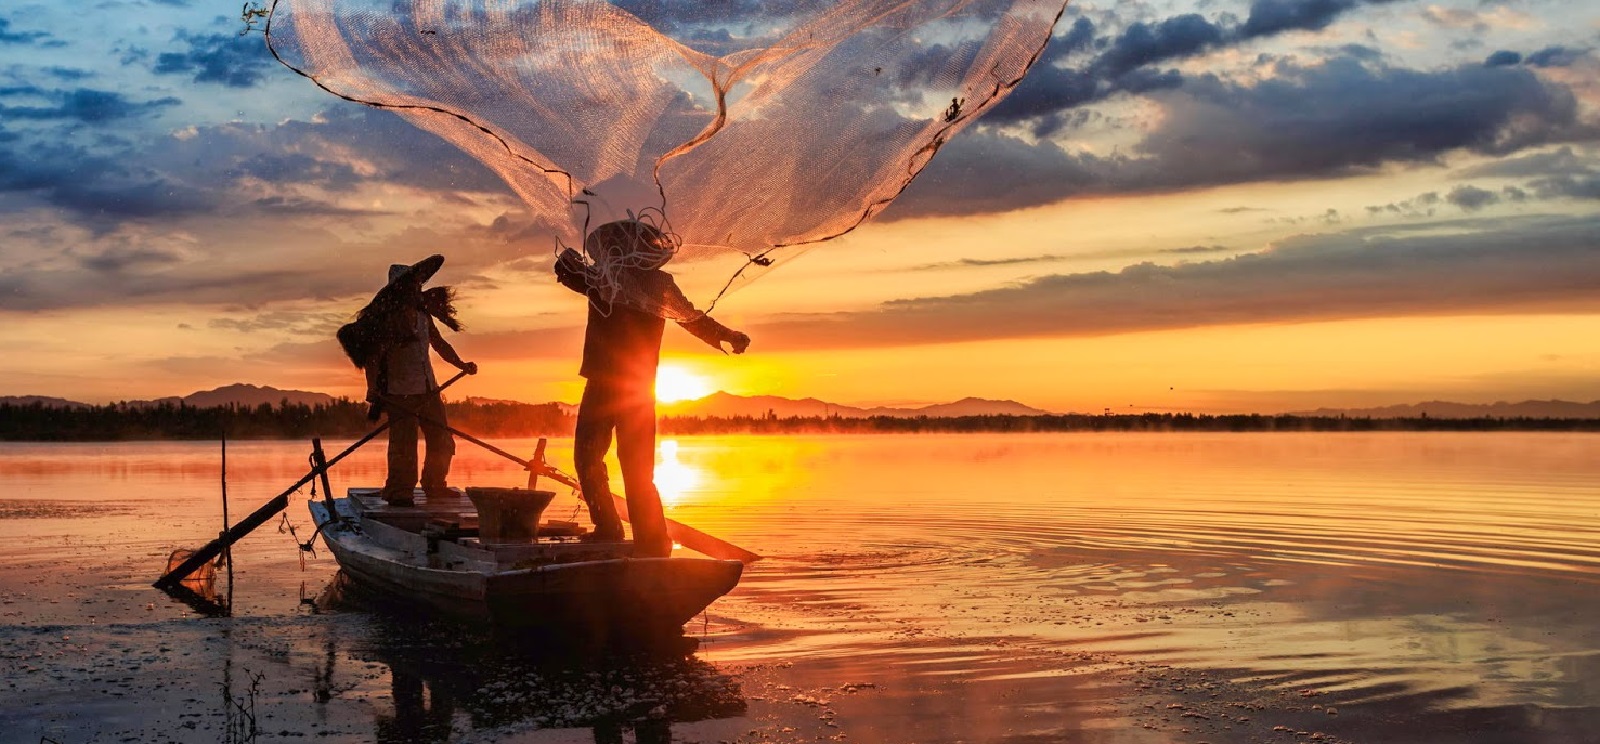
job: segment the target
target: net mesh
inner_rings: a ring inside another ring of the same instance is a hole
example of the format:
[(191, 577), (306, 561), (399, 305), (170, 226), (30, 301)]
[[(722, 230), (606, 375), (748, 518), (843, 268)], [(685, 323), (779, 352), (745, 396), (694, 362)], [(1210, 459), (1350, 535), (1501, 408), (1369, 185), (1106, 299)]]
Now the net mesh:
[(662, 215), (678, 245), (669, 268), (688, 297), (706, 310), (727, 292), (817, 243), (847, 233), (889, 205), (949, 138), (1009, 92), (1037, 59), (1065, 5), (1058, 0), (631, 0), (276, 0), (267, 30), (274, 56), (324, 89), (347, 99), (391, 109), (464, 150), (506, 180), (543, 228), (565, 245), (582, 246), (590, 228), (648, 210)]

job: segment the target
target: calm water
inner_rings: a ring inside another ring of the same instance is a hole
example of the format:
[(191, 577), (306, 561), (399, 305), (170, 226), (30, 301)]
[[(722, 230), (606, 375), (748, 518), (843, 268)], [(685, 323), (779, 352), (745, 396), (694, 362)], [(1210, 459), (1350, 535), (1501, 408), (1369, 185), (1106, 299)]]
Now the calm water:
[[(172, 547), (201, 545), (221, 528), (216, 443), (0, 445), (0, 649), (0, 684), (18, 692), (0, 703), (0, 741), (221, 741), (256, 678), (265, 740), (313, 735), (338, 740), (696, 741), (853, 739), (859, 741), (1236, 741), (1317, 735), (1345, 741), (1600, 741), (1600, 436), (1560, 434), (1375, 434), (1141, 434), (687, 437), (663, 441), (657, 475), (672, 517), (764, 554), (738, 588), (689, 629), (702, 646), (691, 658), (573, 670), (572, 663), (501, 664), (501, 653), (452, 629), (419, 631), (384, 616), (317, 602), (337, 572), (325, 551), (302, 555), (289, 532), (266, 526), (238, 547), (234, 619), (207, 619), (149, 589)], [(297, 442), (230, 443), (228, 485), (235, 520), (305, 472), (307, 445)], [(458, 485), (517, 485), (524, 474), (463, 442), (451, 480)], [(374, 446), (335, 469), (334, 489), (381, 481), (382, 448)], [(645, 726), (622, 714), (616, 698), (666, 701)], [(309, 520), (298, 497), (282, 527), (309, 537)], [(550, 460), (570, 461), (569, 442), (554, 441)], [(574, 515), (575, 500), (560, 499), (547, 515)], [(157, 707), (132, 702), (167, 685)]]

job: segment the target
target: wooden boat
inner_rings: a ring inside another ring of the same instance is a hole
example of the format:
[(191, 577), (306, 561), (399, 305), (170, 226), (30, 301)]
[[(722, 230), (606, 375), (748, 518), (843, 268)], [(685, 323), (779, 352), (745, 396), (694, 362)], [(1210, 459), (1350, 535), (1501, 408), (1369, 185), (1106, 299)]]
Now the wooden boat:
[(376, 488), (351, 488), (347, 497), (331, 500), (337, 518), (330, 518), (327, 501), (313, 500), (308, 506), (324, 541), (352, 583), (386, 602), (509, 627), (567, 632), (576, 629), (604, 633), (674, 632), (737, 584), (744, 565), (738, 560), (680, 557), (634, 559), (630, 541), (590, 543), (562, 535), (510, 542), (484, 542), (479, 536), (478, 514), (471, 501), (464, 497), (431, 502), (418, 490), (413, 507), (393, 507), (382, 501)]

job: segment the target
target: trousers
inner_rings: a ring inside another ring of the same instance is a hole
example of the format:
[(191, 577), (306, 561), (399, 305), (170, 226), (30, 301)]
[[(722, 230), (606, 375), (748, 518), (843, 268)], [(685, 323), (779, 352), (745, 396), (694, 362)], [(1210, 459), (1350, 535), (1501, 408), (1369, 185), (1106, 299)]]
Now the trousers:
[(390, 427), (388, 431), (387, 476), (381, 495), (386, 499), (409, 499), (418, 483), (417, 443), (419, 427), (427, 446), (420, 477), (421, 489), (431, 497), (446, 497), (452, 495), (447, 488), (447, 479), (455, 449), (454, 436), (441, 425), (447, 423), (444, 406), (439, 392), (387, 396), (395, 404), (420, 414), (424, 421), (406, 412), (394, 410), (394, 405), (386, 406)]
[(578, 480), (599, 537), (621, 539), (621, 522), (610, 496), (610, 485), (605, 459), (615, 435), (629, 518), (632, 525), (636, 557), (663, 557), (670, 555), (672, 543), (668, 535), (660, 496), (654, 482), (655, 436), (656, 431), (655, 404), (652, 386), (592, 378), (587, 380), (578, 412), (574, 440), (574, 457)]

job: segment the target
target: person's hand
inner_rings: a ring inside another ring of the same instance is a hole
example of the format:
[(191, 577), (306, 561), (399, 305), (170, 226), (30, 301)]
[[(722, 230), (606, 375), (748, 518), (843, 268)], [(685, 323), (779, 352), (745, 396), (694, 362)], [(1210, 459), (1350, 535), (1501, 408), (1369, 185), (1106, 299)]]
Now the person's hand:
[(366, 416), (369, 421), (376, 422), (381, 416), (383, 409), (382, 403), (378, 401), (369, 401), (369, 407)]
[(731, 349), (734, 354), (741, 354), (747, 349), (751, 342), (750, 336), (742, 332), (735, 332), (732, 337), (728, 339)]
[(473, 362), (463, 362), (459, 368), (463, 371), (470, 375), (474, 375), (478, 373), (478, 365)]

